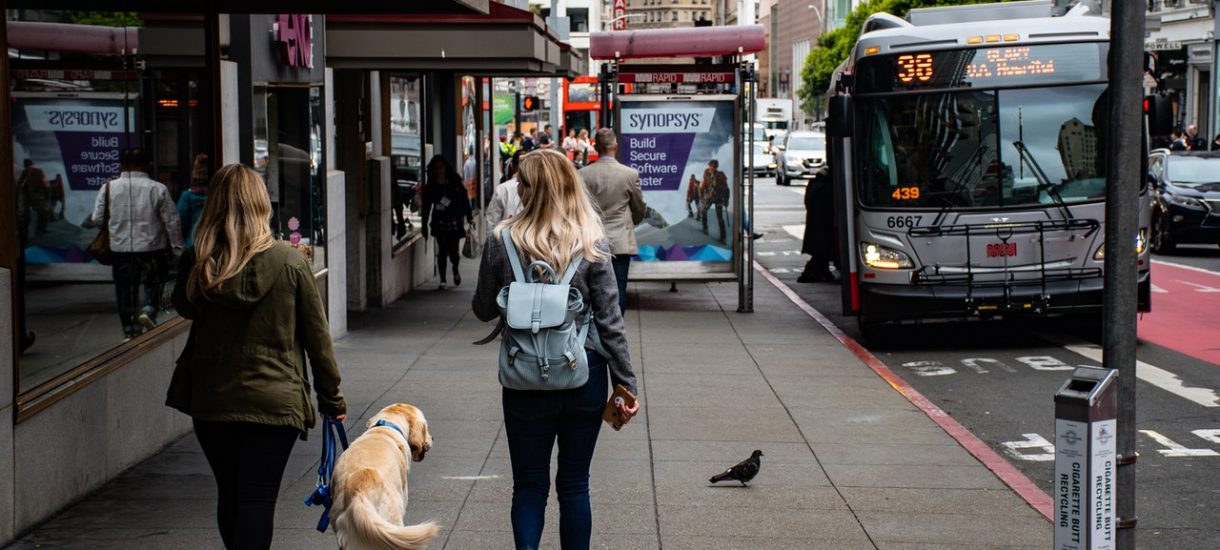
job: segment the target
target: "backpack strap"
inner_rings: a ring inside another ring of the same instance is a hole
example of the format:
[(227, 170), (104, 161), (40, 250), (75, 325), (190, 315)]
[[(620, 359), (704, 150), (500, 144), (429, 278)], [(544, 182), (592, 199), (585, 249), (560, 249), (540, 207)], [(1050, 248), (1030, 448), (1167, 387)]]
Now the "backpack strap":
[(580, 264), (583, 260), (583, 254), (578, 252), (571, 259), (565, 271), (563, 276), (559, 282), (559, 284), (570, 284)]
[(505, 247), (509, 262), (512, 268), (515, 280), (519, 282), (527, 282), (521, 263), (518, 252), (513, 242), (509, 228), (505, 227), (501, 233), (502, 241)]

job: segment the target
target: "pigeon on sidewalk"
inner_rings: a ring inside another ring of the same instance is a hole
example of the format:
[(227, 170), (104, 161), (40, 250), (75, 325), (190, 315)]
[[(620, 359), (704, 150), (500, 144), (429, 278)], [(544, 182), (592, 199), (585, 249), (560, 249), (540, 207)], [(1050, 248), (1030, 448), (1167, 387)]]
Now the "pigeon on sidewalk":
[(764, 455), (761, 450), (754, 450), (749, 458), (730, 468), (721, 473), (710, 478), (709, 483), (715, 483), (727, 480), (737, 480), (744, 486), (758, 474), (760, 469), (760, 457)]

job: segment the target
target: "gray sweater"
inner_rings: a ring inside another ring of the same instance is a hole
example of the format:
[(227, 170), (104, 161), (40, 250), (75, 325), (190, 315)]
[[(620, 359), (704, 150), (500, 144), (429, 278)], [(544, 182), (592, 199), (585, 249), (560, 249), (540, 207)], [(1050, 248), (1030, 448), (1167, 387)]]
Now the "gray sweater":
[[(638, 394), (627, 341), (625, 335), (625, 325), (618, 303), (618, 291), (614, 272), (610, 262), (594, 263), (586, 259), (582, 261), (571, 282), (572, 287), (578, 290), (593, 310), (593, 319), (604, 348), (610, 355), (607, 360), (612, 381), (616, 384), (621, 384), (634, 394)], [(472, 304), (476, 317), (483, 321), (495, 320), (500, 313), (496, 301), (501, 289), (515, 279), (500, 235), (489, 235), (479, 269), (478, 281)], [(609, 246), (603, 242), (598, 246), (609, 253)], [(593, 349), (592, 342), (586, 342), (586, 349)]]

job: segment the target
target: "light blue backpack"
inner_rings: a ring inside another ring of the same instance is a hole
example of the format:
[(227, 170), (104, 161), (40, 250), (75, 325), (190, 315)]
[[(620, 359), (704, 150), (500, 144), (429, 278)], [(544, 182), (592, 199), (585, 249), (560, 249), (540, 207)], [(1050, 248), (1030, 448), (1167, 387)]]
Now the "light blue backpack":
[[(492, 334), (476, 344), (489, 343), (498, 333), (503, 335), (499, 361), (499, 380), (504, 387), (517, 390), (563, 390), (581, 387), (587, 382), (589, 374), (588, 362), (584, 345), (589, 335), (592, 317), (591, 308), (587, 313), (582, 294), (570, 284), (584, 256), (579, 253), (573, 257), (562, 277), (558, 277), (552, 266), (541, 260), (533, 261), (524, 271), (516, 248), (506, 227), (502, 232), (502, 238), (515, 280), (502, 288), (496, 300), (501, 313), (500, 323)], [(535, 273), (544, 275), (545, 283), (535, 278)]]

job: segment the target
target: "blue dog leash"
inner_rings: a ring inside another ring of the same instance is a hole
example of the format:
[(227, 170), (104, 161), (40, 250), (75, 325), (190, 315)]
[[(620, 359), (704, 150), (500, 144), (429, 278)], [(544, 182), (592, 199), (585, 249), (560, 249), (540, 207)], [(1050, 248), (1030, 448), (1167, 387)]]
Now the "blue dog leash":
[(319, 465), (317, 487), (304, 501), (306, 506), (319, 505), (324, 506), (324, 511), (317, 525), (317, 530), (324, 533), (328, 527), (330, 519), (329, 515), (333, 502), (333, 496), (330, 486), (336, 459), (340, 451), (336, 449), (336, 439), (340, 442), (344, 450), (348, 448), (348, 440), (343, 424), (334, 417), (327, 415), (323, 415), (323, 454)]

